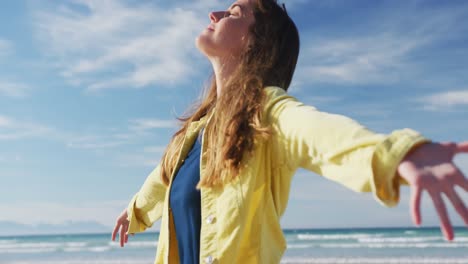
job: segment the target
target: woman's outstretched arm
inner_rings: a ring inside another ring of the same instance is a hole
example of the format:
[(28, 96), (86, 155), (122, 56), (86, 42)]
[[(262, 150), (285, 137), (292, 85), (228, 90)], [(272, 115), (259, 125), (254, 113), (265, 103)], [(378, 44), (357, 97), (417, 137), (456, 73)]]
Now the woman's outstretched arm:
[(272, 126), (275, 135), (273, 139), (277, 147), (278, 157), (277, 163), (283, 163), (292, 170), (302, 167), (339, 183), (355, 191), (362, 192), (372, 192), (377, 201), (387, 206), (395, 206), (399, 200), (399, 189), (401, 184), (410, 184), (413, 191), (414, 208), (418, 209), (421, 190), (426, 190), (432, 192), (437, 209), (441, 217), (441, 224), (443, 232), (447, 239), (453, 239), (450, 225), (439, 199), (441, 193), (450, 194), (461, 217), (466, 221), (467, 217), (466, 209), (461, 200), (454, 196), (454, 186), (459, 185), (466, 189), (467, 180), (455, 166), (452, 161), (453, 155), (467, 149), (466, 143), (462, 144), (443, 144), (433, 143), (416, 131), (409, 129), (396, 130), (387, 135), (375, 133), (353, 120), (344, 116), (322, 112), (311, 106), (306, 105), (278, 88), (268, 90), (269, 98), (266, 108), (266, 116)]

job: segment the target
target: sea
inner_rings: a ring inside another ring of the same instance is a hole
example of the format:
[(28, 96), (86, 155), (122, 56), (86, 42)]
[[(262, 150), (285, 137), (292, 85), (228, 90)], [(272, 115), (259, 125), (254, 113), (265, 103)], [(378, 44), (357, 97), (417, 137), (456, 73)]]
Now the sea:
[[(281, 263), (309, 263), (358, 264), (377, 263), (382, 264), (429, 263), (433, 264), (454, 263), (468, 263), (468, 228), (455, 228), (456, 236), (455, 241), (449, 242), (444, 240), (438, 228), (360, 228), (358, 229), (292, 229), (284, 230), (288, 246)], [(5, 264), (132, 264), (153, 264), (157, 247), (158, 233), (152, 233), (142, 233), (129, 237), (129, 243), (123, 248), (116, 242), (112, 242), (110, 233), (102, 234), (41, 235), (27, 236), (0, 236), (0, 263)]]

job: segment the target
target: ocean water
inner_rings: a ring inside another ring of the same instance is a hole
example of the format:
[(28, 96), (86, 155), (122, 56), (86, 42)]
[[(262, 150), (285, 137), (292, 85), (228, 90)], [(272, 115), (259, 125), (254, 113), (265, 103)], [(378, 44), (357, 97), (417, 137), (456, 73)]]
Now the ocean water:
[[(386, 263), (402, 264), (407, 263), (429, 263), (433, 264), (452, 263), (468, 263), (468, 228), (456, 228), (456, 239), (452, 242), (448, 242), (443, 239), (438, 228), (376, 228), (374, 229), (308, 229), (284, 230), (288, 246), (281, 263), (331, 263), (336, 264), (343, 263), (347, 264)], [(124, 248), (120, 248), (119, 243), (110, 241), (110, 234), (60, 235), (16, 236), (0, 237), (0, 263), (11, 264), (87, 264), (152, 264), (154, 259), (157, 246), (158, 233), (142, 233), (129, 238), (129, 242)]]

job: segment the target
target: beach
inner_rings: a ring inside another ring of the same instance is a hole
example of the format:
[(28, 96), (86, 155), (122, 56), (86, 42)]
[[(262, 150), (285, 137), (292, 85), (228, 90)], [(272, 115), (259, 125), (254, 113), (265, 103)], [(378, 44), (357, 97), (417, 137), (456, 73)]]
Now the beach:
[[(445, 241), (441, 235), (439, 228), (361, 228), (359, 229), (292, 229), (284, 230), (288, 246), (281, 263), (344, 263), (348, 264), (385, 263), (411, 264), (428, 263), (452, 263), (457, 264), (468, 263), (468, 230), (464, 228), (456, 228), (456, 239), (451, 242)], [(143, 233), (129, 238), (129, 243), (123, 248), (116, 242), (111, 242), (110, 233), (106, 234), (41, 235), (0, 237), (0, 263), (11, 264), (125, 264), (152, 264), (154, 259), (157, 246), (158, 233)]]

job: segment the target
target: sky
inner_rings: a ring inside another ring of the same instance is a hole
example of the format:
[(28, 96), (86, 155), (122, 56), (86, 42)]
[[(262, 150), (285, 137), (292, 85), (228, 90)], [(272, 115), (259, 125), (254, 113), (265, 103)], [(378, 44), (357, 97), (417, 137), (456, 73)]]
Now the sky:
[[(0, 220), (30, 225), (90, 221), (110, 227), (160, 159), (163, 151), (177, 127), (175, 120), (198, 98), (212, 71), (209, 62), (194, 46), (195, 37), (209, 24), (209, 11), (227, 9), (232, 2), (213, 0), (188, 1), (96, 0), (41, 1), (18, 0), (3, 2), (0, 12)], [(301, 38), (301, 49), (298, 65), (289, 93), (322, 111), (345, 115), (354, 119), (376, 132), (389, 134), (394, 129), (413, 128), (434, 141), (460, 141), (468, 139), (468, 1), (393, 1), (285, 0), (286, 7), (298, 27)], [(356, 193), (301, 168), (294, 177), (288, 209), (281, 221), (283, 228), (392, 227), (412, 225), (408, 211), (409, 189), (403, 186), (400, 205), (393, 208), (386, 208), (377, 203), (370, 194)], [(427, 194), (423, 199), (423, 226), (438, 226), (438, 220)], [(468, 155), (458, 155), (454, 161), (468, 176)], [(455, 225), (463, 225), (460, 219), (449, 206), (450, 214)], [(458, 190), (468, 205), (468, 195)]]

